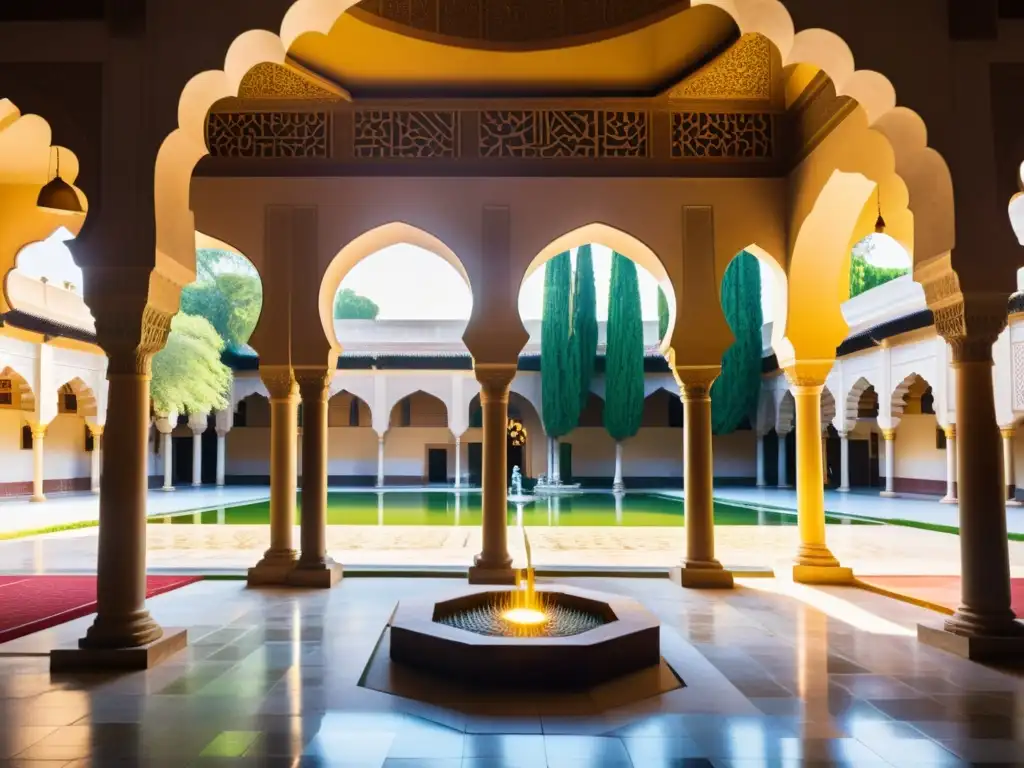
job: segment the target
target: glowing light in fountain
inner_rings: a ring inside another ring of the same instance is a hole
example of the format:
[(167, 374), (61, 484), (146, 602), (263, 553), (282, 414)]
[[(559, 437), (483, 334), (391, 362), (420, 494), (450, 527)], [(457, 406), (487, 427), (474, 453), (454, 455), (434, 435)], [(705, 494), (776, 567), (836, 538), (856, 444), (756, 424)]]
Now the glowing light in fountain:
[(510, 594), (510, 605), (500, 613), (501, 619), (513, 628), (516, 634), (529, 634), (531, 628), (539, 631), (549, 620), (549, 615), (535, 589), (535, 574), (532, 562), (532, 551), (525, 527), (520, 514), (519, 525), (523, 539), (526, 560), (525, 577), (525, 589), (522, 588), (522, 571), (517, 571), (517, 589)]

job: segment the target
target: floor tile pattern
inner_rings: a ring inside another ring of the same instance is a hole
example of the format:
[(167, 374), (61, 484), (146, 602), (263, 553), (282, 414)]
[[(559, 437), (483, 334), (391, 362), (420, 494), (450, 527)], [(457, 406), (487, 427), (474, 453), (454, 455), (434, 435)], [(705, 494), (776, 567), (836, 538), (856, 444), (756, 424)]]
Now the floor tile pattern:
[(1024, 680), (1014, 672), (975, 665), (918, 644), (912, 633), (918, 621), (936, 619), (936, 614), (859, 590), (798, 588), (771, 580), (745, 580), (734, 592), (687, 592), (662, 579), (576, 579), (570, 584), (637, 597), (664, 621), (665, 653), (688, 687), (610, 709), (587, 697), (562, 696), (556, 703), (488, 699), (439, 705), (398, 698), (359, 685), (364, 668), (398, 599), (448, 595), (466, 587), (450, 580), (349, 578), (332, 591), (248, 590), (239, 582), (203, 582), (151, 600), (152, 613), (166, 626), (188, 626), (192, 644), (156, 670), (120, 676), (50, 677), (44, 653), (51, 647), (73, 641), (88, 625), (88, 618), (0, 646), (0, 768), (176, 768), (229, 766), (271, 768), (622, 768), (796, 766), (800, 765), (901, 766), (1024, 765)]

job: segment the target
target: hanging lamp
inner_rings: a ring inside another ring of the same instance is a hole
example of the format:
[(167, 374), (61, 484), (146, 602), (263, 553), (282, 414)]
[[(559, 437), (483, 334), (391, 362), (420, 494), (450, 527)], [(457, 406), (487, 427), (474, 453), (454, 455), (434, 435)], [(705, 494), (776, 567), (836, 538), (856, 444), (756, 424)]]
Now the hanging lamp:
[(60, 175), (60, 162), (59, 147), (55, 147), (56, 153), (56, 173), (53, 179), (49, 180), (41, 189), (37, 198), (37, 207), (61, 213), (82, 213), (83, 209), (78, 196), (73, 187), (62, 179)]
[(876, 221), (874, 229), (876, 234), (884, 234), (886, 229), (886, 223), (881, 213), (880, 200), (880, 186), (876, 188), (876, 195), (878, 215)]

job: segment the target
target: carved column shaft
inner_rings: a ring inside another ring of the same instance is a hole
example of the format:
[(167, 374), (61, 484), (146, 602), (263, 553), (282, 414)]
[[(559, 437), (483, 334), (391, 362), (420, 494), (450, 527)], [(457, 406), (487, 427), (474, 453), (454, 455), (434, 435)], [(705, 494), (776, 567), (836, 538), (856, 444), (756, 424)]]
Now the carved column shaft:
[(296, 558), (293, 542), (293, 529), (295, 521), (297, 458), (297, 409), (298, 395), (296, 383), (289, 366), (261, 366), (260, 375), (270, 395), (271, 427), (270, 471), (270, 546), (259, 563), (248, 572), (249, 584), (282, 583), (293, 566)]
[(31, 424), (33, 469), (32, 494), (30, 501), (41, 502), (47, 500), (44, 493), (45, 455), (45, 440), (47, 424)]
[(478, 365), (476, 371), (477, 378), (481, 385), (481, 401), (483, 436), (482, 479), (482, 549), (470, 571), (470, 581), (476, 583), (510, 583), (514, 578), (507, 544), (507, 416), (510, 384), (515, 374), (515, 366), (492, 366)]
[(301, 552), (298, 568), (322, 568), (326, 562), (327, 482), (328, 459), (327, 454), (327, 408), (330, 373), (325, 370), (297, 372), (298, 385), (303, 408), (301, 525), (300, 532)]
[[(164, 632), (146, 611), (146, 496), (148, 488), (147, 462), (150, 421), (150, 398), (151, 356), (165, 345), (172, 315), (147, 306), (141, 316), (112, 318), (116, 323), (107, 324), (102, 317), (97, 318), (100, 341), (108, 356), (108, 409), (117, 416), (106, 424), (100, 484), (97, 580), (97, 615), (80, 646), (90, 648), (124, 648), (137, 647), (158, 640)], [(129, 330), (141, 323), (141, 338)], [(103, 333), (112, 326), (118, 329), (116, 333)]]
[(732, 587), (732, 576), (722, 568), (714, 553), (713, 463), (710, 390), (718, 369), (681, 372), (684, 415), (684, 479), (685, 521), (687, 548), (681, 579), (683, 586), (704, 587)]

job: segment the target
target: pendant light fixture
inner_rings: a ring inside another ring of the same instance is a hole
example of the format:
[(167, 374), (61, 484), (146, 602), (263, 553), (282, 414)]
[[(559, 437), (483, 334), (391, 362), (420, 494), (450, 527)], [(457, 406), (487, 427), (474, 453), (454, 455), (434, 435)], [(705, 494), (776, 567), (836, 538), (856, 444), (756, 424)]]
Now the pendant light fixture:
[(874, 230), (876, 234), (884, 234), (886, 229), (886, 223), (881, 213), (880, 200), (880, 186), (876, 186), (876, 195), (878, 214), (875, 225)]
[(60, 213), (82, 213), (83, 209), (77, 194), (73, 187), (62, 179), (60, 175), (60, 164), (59, 147), (54, 147), (56, 154), (56, 175), (42, 187), (37, 198), (37, 207)]

